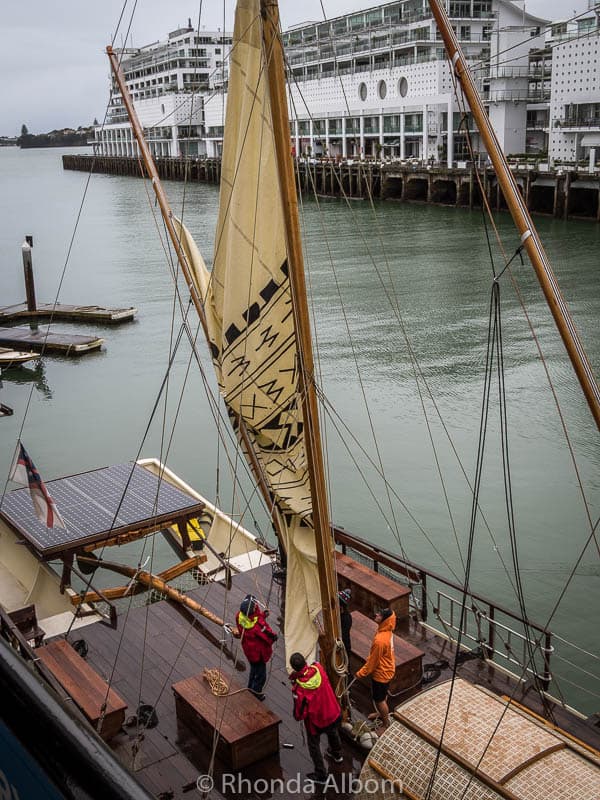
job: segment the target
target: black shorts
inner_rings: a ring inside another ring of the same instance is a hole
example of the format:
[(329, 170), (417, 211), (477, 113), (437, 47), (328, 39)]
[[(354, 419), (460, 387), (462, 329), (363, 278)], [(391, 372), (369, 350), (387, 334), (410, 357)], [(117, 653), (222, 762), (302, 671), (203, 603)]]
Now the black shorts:
[(382, 702), (386, 700), (390, 682), (389, 681), (384, 683), (374, 680), (372, 680), (372, 695), (373, 701), (378, 702)]

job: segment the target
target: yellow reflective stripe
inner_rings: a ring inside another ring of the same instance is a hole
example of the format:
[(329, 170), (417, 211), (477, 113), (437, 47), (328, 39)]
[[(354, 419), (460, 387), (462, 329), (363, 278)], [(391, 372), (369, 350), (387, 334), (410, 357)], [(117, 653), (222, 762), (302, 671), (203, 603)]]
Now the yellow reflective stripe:
[(239, 613), (239, 624), (245, 629), (250, 629), (254, 627), (259, 617), (251, 618), (247, 617), (241, 610)]
[(322, 682), (322, 677), (320, 671), (316, 668), (316, 673), (310, 678), (306, 681), (301, 681), (297, 679), (297, 683), (303, 688), (312, 690), (313, 689), (318, 689)]

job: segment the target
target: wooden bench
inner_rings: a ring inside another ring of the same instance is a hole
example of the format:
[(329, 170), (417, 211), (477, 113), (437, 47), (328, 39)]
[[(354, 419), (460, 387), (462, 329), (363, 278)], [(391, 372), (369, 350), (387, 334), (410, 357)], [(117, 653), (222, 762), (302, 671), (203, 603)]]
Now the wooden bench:
[[(121, 729), (124, 719), (127, 705), (113, 689), (110, 689), (107, 683), (64, 639), (52, 641), (47, 645), (38, 649), (36, 653), (104, 740), (108, 741)], [(98, 722), (102, 715), (102, 706), (106, 701), (106, 709), (100, 730), (98, 730)]]
[(389, 607), (395, 612), (398, 622), (408, 617), (410, 589), (376, 572), (368, 567), (341, 553), (336, 550), (336, 570), (340, 589), (349, 588), (352, 593), (352, 606), (356, 607), (366, 615), (373, 616), (376, 611), (383, 607)]
[[(422, 676), (422, 660), (424, 652), (407, 642), (395, 633), (393, 639), (396, 668), (395, 675), (390, 684), (390, 692), (395, 693), (401, 690), (405, 690), (418, 684)], [(354, 674), (361, 668), (368, 658), (372, 642), (378, 627), (377, 623), (363, 614), (359, 611), (355, 611), (351, 614), (353, 622), (351, 632), (350, 671)]]
[[(201, 739), (212, 743), (215, 729), (219, 732), (216, 755), (230, 768), (238, 769), (279, 751), (279, 725), (282, 721), (249, 691), (242, 691), (232, 696), (215, 696), (206, 680), (199, 674), (173, 684), (172, 689), (175, 695), (177, 716)], [(229, 685), (229, 693), (234, 692), (242, 688), (227, 676), (221, 676)]]
[(45, 635), (44, 630), (39, 627), (37, 617), (35, 606), (34, 604), (9, 612), (9, 617), (14, 623), (16, 627), (28, 642), (33, 641), (36, 648), (41, 645)]

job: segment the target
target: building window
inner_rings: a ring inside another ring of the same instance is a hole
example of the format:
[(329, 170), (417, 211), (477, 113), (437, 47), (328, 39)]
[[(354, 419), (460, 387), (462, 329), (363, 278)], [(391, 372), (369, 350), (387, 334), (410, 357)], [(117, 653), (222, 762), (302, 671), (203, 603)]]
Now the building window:
[(452, 18), (467, 18), (471, 16), (471, 5), (470, 0), (458, 0), (458, 2), (450, 2), (449, 9), (449, 16)]
[(384, 99), (386, 97), (387, 91), (387, 86), (385, 80), (380, 80), (378, 86), (378, 94), (380, 98), (380, 99)]
[(362, 82), (359, 85), (358, 90), (359, 96), (362, 101), (365, 101), (367, 98), (368, 92), (366, 83)]
[(401, 77), (398, 83), (398, 92), (401, 97), (406, 97), (408, 90), (408, 83), (406, 77)]
[(461, 40), (466, 41), (471, 41), (471, 27), (468, 25), (460, 25), (460, 36)]

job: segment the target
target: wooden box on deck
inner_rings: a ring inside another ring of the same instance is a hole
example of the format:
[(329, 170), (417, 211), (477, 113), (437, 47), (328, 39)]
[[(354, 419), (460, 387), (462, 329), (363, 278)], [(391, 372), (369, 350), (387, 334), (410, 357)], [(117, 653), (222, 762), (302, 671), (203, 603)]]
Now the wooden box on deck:
[[(394, 633), (394, 653), (396, 665), (395, 675), (390, 684), (390, 692), (394, 693), (411, 688), (418, 684), (422, 675), (422, 660), (424, 653)], [(350, 669), (353, 674), (364, 664), (368, 657), (373, 639), (377, 630), (377, 624), (359, 611), (353, 611), (352, 616), (351, 643), (352, 647), (350, 658)]]
[[(200, 738), (212, 744), (215, 728), (218, 732), (217, 756), (231, 768), (238, 769), (279, 751), (279, 725), (282, 721), (249, 691), (242, 691), (232, 696), (215, 696), (206, 680), (199, 674), (173, 684), (172, 688), (175, 696), (177, 717), (183, 722)], [(221, 676), (229, 685), (229, 693), (234, 692), (242, 688), (227, 676)]]
[(337, 551), (336, 552), (336, 570), (340, 589), (350, 588), (352, 595), (352, 607), (357, 608), (365, 614), (371, 616), (379, 609), (383, 607), (390, 607), (395, 613), (398, 621), (406, 619), (409, 613), (409, 604), (410, 588), (401, 585), (381, 574)]
[(113, 689), (109, 689), (107, 682), (75, 651), (67, 641), (60, 639), (38, 648), (36, 654), (66, 691), (97, 731), (99, 719), (102, 715), (102, 706), (106, 700), (106, 709), (99, 734), (106, 741), (110, 740), (121, 728), (123, 724), (127, 705)]

